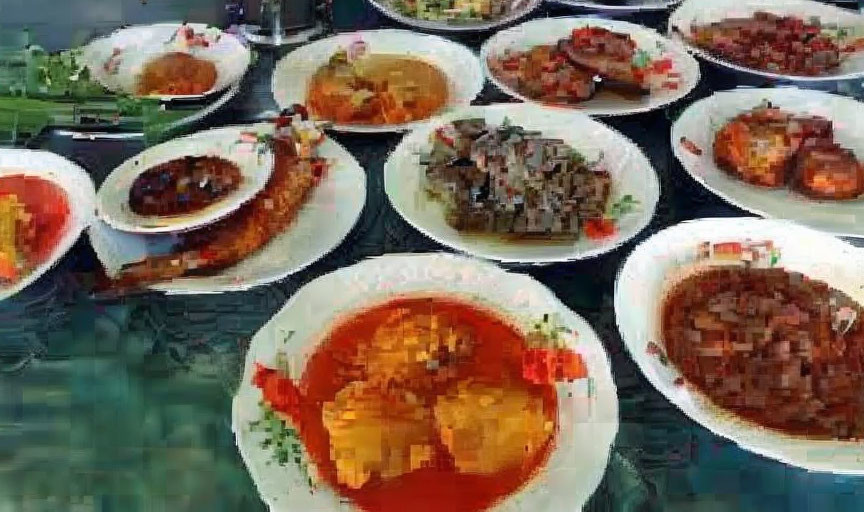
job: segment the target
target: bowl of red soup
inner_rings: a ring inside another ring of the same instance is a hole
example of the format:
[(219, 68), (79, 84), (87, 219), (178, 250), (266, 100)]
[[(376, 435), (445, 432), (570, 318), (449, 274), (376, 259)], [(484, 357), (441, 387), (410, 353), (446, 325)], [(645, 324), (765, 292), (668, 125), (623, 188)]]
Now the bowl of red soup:
[[(449, 254), (383, 256), (324, 276), (304, 287), (252, 340), (242, 381), (234, 400), (233, 425), (238, 446), (263, 499), (272, 510), (397, 511), (573, 510), (588, 499), (602, 478), (618, 423), (616, 394), (606, 354), (591, 327), (530, 277), (506, 273), (493, 265)], [(342, 290), (334, 299), (332, 289)]]
[(0, 300), (10, 297), (36, 280), (59, 260), (93, 219), (95, 196), (94, 186), (89, 176), (79, 166), (49, 152), (14, 149), (0, 149)]

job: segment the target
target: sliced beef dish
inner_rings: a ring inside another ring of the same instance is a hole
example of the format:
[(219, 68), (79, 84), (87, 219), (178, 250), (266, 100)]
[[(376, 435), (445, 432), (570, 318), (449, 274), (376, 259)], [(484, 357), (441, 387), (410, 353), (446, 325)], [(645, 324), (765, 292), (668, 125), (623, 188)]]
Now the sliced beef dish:
[(432, 152), (422, 161), (426, 168), (426, 190), (446, 204), (446, 221), (455, 229), (462, 231), (532, 236), (536, 235), (578, 238), (586, 220), (603, 219), (611, 193), (611, 177), (607, 171), (587, 162), (562, 140), (543, 138), (540, 133), (510, 125), (490, 126), (482, 119), (466, 119), (444, 126), (435, 133)]
[(552, 104), (577, 104), (592, 98), (595, 93), (601, 90), (612, 92), (629, 99), (638, 99), (650, 93), (653, 84), (673, 89), (677, 87), (677, 73), (672, 70), (672, 62), (668, 59), (651, 60), (646, 53), (640, 54), (635, 41), (627, 34), (617, 33), (601, 27), (585, 27), (573, 30), (570, 37), (562, 39), (553, 45), (540, 45), (525, 51), (507, 51), (501, 55), (489, 57), (488, 64), (494, 76), (521, 94), (534, 100)]
[(792, 434), (821, 438), (861, 439), (864, 433), (864, 330), (861, 326), (862, 308), (849, 297), (826, 284), (783, 269), (760, 269), (730, 266), (708, 270), (685, 279), (674, 287), (665, 299), (662, 316), (662, 333), (668, 358), (682, 373), (686, 380), (701, 390), (716, 404), (760, 425)]
[(726, 124), (716, 133), (713, 146), (715, 162), (722, 170), (750, 184), (773, 188), (780, 188), (791, 184), (797, 190), (814, 199), (840, 200), (856, 198), (864, 192), (864, 178), (861, 165), (852, 152), (839, 146), (833, 141), (834, 133), (831, 121), (817, 116), (794, 115), (766, 103), (737, 116)]
[(725, 60), (754, 69), (776, 73), (801, 76), (819, 76), (840, 66), (841, 51), (836, 41), (823, 33), (823, 27), (818, 20), (806, 21), (800, 18), (788, 16), (779, 16), (766, 12), (758, 12), (749, 18), (729, 18), (718, 22), (692, 27), (689, 36), (691, 43)]

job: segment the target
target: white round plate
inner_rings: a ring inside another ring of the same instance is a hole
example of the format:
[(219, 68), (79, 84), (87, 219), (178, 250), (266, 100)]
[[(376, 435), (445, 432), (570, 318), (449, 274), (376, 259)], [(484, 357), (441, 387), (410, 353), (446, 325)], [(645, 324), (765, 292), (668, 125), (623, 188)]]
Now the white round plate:
[(593, 0), (550, 0), (554, 3), (575, 7), (589, 9), (600, 12), (643, 11), (654, 11), (665, 10), (681, 2), (681, 0), (625, 0), (623, 4), (616, 4), (605, 2), (602, 0), (597, 1)]
[(498, 19), (467, 24), (455, 24), (437, 21), (423, 20), (400, 13), (397, 9), (390, 6), (383, 0), (368, 0), (373, 7), (386, 16), (400, 23), (423, 30), (446, 32), (479, 32), (489, 30), (512, 23), (526, 16), (538, 8), (543, 0), (525, 0), (525, 6)]
[[(275, 100), (281, 110), (296, 104), (306, 104), (308, 84), (313, 75), (326, 64), (334, 53), (359, 41), (366, 42), (369, 54), (394, 54), (410, 56), (422, 59), (437, 67), (447, 76), (449, 93), (445, 111), (469, 104), (481, 91), (485, 81), (480, 64), (475, 55), (468, 48), (438, 36), (419, 34), (402, 30), (384, 29), (341, 34), (303, 46), (288, 54), (276, 64), (273, 75), (272, 89)], [(394, 125), (332, 125), (331, 129), (339, 131), (365, 133), (407, 131), (421, 122)]]
[[(701, 184), (731, 204), (764, 217), (789, 219), (822, 231), (837, 235), (864, 236), (864, 199), (841, 201), (821, 201), (808, 198), (788, 188), (770, 189), (751, 185), (729, 175), (718, 168), (714, 161), (713, 144), (716, 133), (732, 118), (759, 105), (764, 99), (789, 112), (821, 116), (833, 121), (836, 141), (845, 147), (854, 151), (860, 160), (864, 157), (864, 104), (851, 99), (822, 92), (792, 88), (742, 89), (718, 92), (689, 106), (673, 125), (671, 139), (674, 153), (686, 171)], [(702, 150), (700, 157), (685, 148), (681, 141), (682, 136)]]
[[(155, 58), (173, 51), (182, 51), (200, 59), (208, 60), (215, 64), (217, 72), (216, 82), (209, 92), (199, 95), (152, 95), (151, 97), (163, 100), (201, 98), (223, 90), (239, 82), (251, 63), (251, 52), (240, 40), (233, 35), (199, 24), (186, 24), (199, 33), (205, 31), (219, 36), (219, 40), (212, 42), (208, 48), (196, 48), (189, 50), (180, 50), (167, 43), (182, 25), (181, 23), (160, 23), (160, 24), (136, 26), (120, 29), (107, 36), (93, 41), (83, 48), (83, 59), (90, 71), (92, 77), (112, 92), (131, 95), (135, 95), (139, 76), (145, 64)], [(106, 71), (104, 66), (116, 48), (122, 50), (117, 71), (113, 74)]]
[(684, 44), (691, 52), (708, 61), (735, 71), (781, 80), (812, 83), (821, 81), (854, 79), (864, 76), (864, 52), (858, 52), (850, 56), (836, 69), (821, 76), (808, 76), (786, 75), (745, 67), (714, 56), (706, 51), (688, 43), (681, 34), (689, 34), (693, 25), (717, 22), (727, 18), (748, 18), (758, 11), (764, 11), (779, 15), (791, 15), (808, 20), (812, 17), (818, 17), (823, 24), (835, 23), (859, 31), (859, 36), (864, 35), (860, 31), (864, 30), (864, 16), (849, 10), (811, 0), (784, 0), (780, 1), (762, 0), (686, 0), (671, 15), (669, 21), (669, 34), (670, 38)]
[(339, 317), (400, 296), (417, 294), (453, 297), (500, 312), (519, 326), (530, 326), (546, 313), (557, 317), (561, 325), (577, 332), (578, 336), (567, 341), (568, 347), (580, 354), (586, 363), (589, 379), (556, 384), (559, 408), (558, 440), (546, 466), (516, 494), (489, 509), (495, 512), (541, 511), (548, 512), (571, 512), (579, 510), (600, 483), (618, 427), (618, 402), (609, 362), (603, 346), (588, 323), (565, 306), (546, 288), (528, 276), (508, 273), (491, 264), (453, 255), (425, 254), (421, 255), (388, 255), (371, 259), (323, 276), (301, 288), (287, 303), (254, 337), (247, 354), (244, 375), (233, 401), (232, 427), (238, 447), (262, 498), (273, 512), (328, 512), (357, 510), (324, 484), (310, 492), (309, 481), (296, 466), (271, 463), (273, 452), (261, 447), (261, 433), (249, 431), (249, 423), (260, 418), (261, 392), (250, 383), (256, 363), (273, 366), (280, 351), (301, 369), (319, 342)]
[[(650, 162), (638, 146), (618, 132), (585, 115), (570, 109), (551, 108), (530, 104), (499, 104), (485, 107), (471, 107), (434, 119), (406, 136), (393, 152), (384, 167), (385, 190), (395, 209), (416, 229), (437, 242), (478, 257), (510, 263), (548, 263), (589, 258), (611, 251), (636, 235), (648, 224), (654, 213), (660, 194), (659, 180)], [(584, 236), (572, 243), (510, 242), (494, 236), (464, 235), (446, 223), (444, 206), (440, 202), (430, 199), (424, 191), (425, 174), (419, 162), (419, 153), (432, 148), (428, 138), (434, 130), (448, 122), (471, 117), (482, 117), (492, 124), (500, 124), (508, 117), (513, 124), (542, 132), (543, 137), (560, 138), (591, 161), (602, 155), (613, 182), (610, 203), (627, 194), (639, 202), (634, 211), (618, 220), (618, 233), (602, 241), (590, 240)]]
[(601, 95), (571, 107), (561, 106), (596, 116), (615, 116), (646, 112), (664, 107), (686, 96), (699, 83), (700, 73), (698, 62), (679, 44), (667, 39), (652, 29), (624, 21), (587, 17), (560, 17), (535, 19), (497, 33), (483, 44), (480, 55), (485, 74), (496, 86), (508, 95), (526, 102), (536, 103), (536, 101), (522, 95), (499, 80), (489, 69), (488, 60), (491, 56), (501, 55), (506, 50), (525, 51), (539, 45), (555, 44), (561, 39), (570, 37), (572, 30), (588, 26), (605, 28), (611, 31), (630, 35), (640, 49), (644, 49), (653, 59), (664, 55), (672, 59), (674, 70), (681, 74), (678, 90), (656, 90), (638, 100), (630, 100)]
[[(294, 220), (285, 230), (257, 252), (229, 268), (212, 276), (182, 278), (152, 285), (151, 289), (172, 294), (199, 294), (241, 291), (276, 281), (301, 270), (319, 259), (337, 246), (349, 233), (357, 221), (365, 204), (366, 192), (366, 179), (364, 171), (350, 153), (330, 138), (318, 146), (318, 155), (332, 161), (327, 176), (315, 189)], [(100, 220), (94, 224), (89, 231), (91, 242), (108, 275), (115, 275), (123, 265), (139, 261), (149, 254), (164, 254), (175, 240), (174, 235), (143, 235), (116, 231)]]
[(0, 177), (11, 175), (23, 175), (37, 177), (51, 182), (60, 188), (65, 192), (69, 208), (69, 215), (65, 231), (48, 258), (31, 272), (10, 286), (4, 287), (0, 286), (0, 300), (11, 297), (34, 282), (56, 264), (78, 239), (82, 231), (92, 224), (95, 217), (95, 187), (91, 178), (81, 167), (62, 157), (50, 152), (33, 150), (0, 148)]
[[(268, 181), (273, 169), (273, 154), (264, 144), (241, 142), (240, 135), (245, 131), (262, 135), (274, 133), (273, 123), (263, 123), (251, 127), (230, 127), (207, 130), (156, 145), (129, 159), (116, 168), (104, 181), (97, 194), (97, 208), (99, 217), (115, 229), (136, 233), (163, 233), (185, 231), (210, 224), (230, 214), (261, 191)], [(186, 214), (170, 216), (145, 216), (136, 214), (129, 205), (129, 192), (138, 176), (157, 165), (187, 156), (212, 156), (222, 158), (238, 165), (242, 179), (238, 189), (203, 209)]]
[(677, 280), (695, 269), (718, 264), (698, 257), (698, 247), (701, 242), (755, 242), (772, 241), (779, 252), (778, 266), (824, 282), (848, 295), (860, 304), (864, 304), (864, 273), (861, 265), (862, 251), (834, 237), (787, 222), (749, 218), (726, 218), (688, 221), (661, 231), (637, 247), (626, 261), (617, 279), (614, 299), (617, 324), (627, 349), (649, 381), (688, 416), (717, 435), (730, 439), (746, 450), (809, 470), (849, 474), (864, 474), (864, 461), (861, 457), (862, 443), (847, 441), (820, 441), (785, 434), (756, 425), (714, 405), (704, 394), (689, 385), (675, 385), (680, 374), (671, 363), (664, 365), (654, 351), (648, 349), (650, 342), (662, 347), (660, 319), (664, 296)]

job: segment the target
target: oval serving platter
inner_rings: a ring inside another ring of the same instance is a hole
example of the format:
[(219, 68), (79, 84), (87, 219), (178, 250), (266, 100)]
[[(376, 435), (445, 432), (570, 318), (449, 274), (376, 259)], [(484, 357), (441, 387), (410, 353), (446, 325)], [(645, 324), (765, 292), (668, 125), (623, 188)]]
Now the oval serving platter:
[[(722, 171), (715, 163), (713, 147), (715, 134), (732, 118), (759, 105), (764, 101), (791, 113), (820, 116), (832, 121), (834, 128), (834, 139), (844, 147), (853, 151), (860, 161), (864, 156), (864, 105), (852, 99), (817, 91), (792, 88), (742, 89), (718, 92), (689, 106), (672, 126), (671, 139), (673, 151), (684, 168), (696, 181), (731, 204), (763, 217), (788, 219), (834, 235), (864, 237), (864, 199), (838, 201), (814, 200), (787, 188), (769, 189), (748, 184)], [(686, 147), (690, 144), (697, 148), (696, 152)]]
[(668, 9), (680, 3), (682, 0), (578, 0), (551, 0), (553, 3), (592, 10), (599, 12), (636, 12), (659, 11)]
[(664, 297), (676, 282), (699, 269), (730, 264), (728, 260), (704, 258), (702, 243), (755, 245), (771, 242), (773, 248), (770, 262), (766, 259), (765, 264), (804, 274), (843, 292), (860, 304), (864, 304), (864, 275), (861, 264), (861, 250), (832, 236), (784, 221), (749, 218), (723, 218), (688, 221), (663, 230), (639, 245), (627, 259), (617, 278), (614, 297), (616, 319), (624, 344), (644, 375), (665, 396), (688, 416), (715, 434), (733, 441), (746, 450), (808, 470), (847, 474), (864, 474), (860, 441), (816, 440), (801, 436), (794, 436), (760, 426), (714, 404), (706, 395), (684, 380), (674, 364), (664, 357), (660, 321)]
[(554, 45), (561, 39), (568, 38), (575, 29), (590, 27), (604, 28), (613, 32), (629, 35), (637, 45), (638, 50), (642, 50), (653, 59), (671, 59), (673, 72), (678, 74), (677, 89), (655, 89), (643, 98), (635, 99), (625, 99), (613, 94), (600, 94), (590, 99), (573, 106), (559, 106), (578, 110), (592, 116), (619, 116), (646, 112), (664, 107), (683, 98), (696, 87), (700, 78), (699, 64), (681, 45), (666, 38), (652, 29), (624, 21), (589, 17), (561, 17), (535, 19), (497, 33), (483, 44), (480, 56), (485, 74), (493, 84), (508, 95), (525, 102), (538, 103), (503, 83), (490, 69), (489, 58), (501, 55), (506, 51), (525, 51), (540, 45)]
[[(119, 29), (107, 36), (95, 40), (83, 47), (83, 58), (93, 77), (107, 89), (113, 92), (135, 96), (139, 76), (144, 65), (151, 60), (170, 52), (181, 52), (214, 63), (217, 73), (216, 82), (209, 91), (199, 95), (150, 95), (163, 101), (203, 98), (224, 90), (240, 82), (251, 63), (251, 51), (235, 36), (203, 24), (159, 23), (160, 24), (133, 26)], [(184, 48), (176, 45), (173, 40), (178, 30), (184, 26), (192, 28), (196, 33), (205, 34), (209, 47)], [(117, 60), (116, 69), (110, 69), (107, 63), (111, 60)]]
[[(232, 213), (262, 190), (271, 175), (274, 159), (273, 154), (264, 143), (243, 141), (243, 132), (252, 132), (265, 136), (273, 133), (273, 124), (264, 123), (252, 127), (230, 127), (210, 129), (163, 143), (152, 147), (122, 163), (104, 181), (97, 194), (97, 210), (101, 219), (117, 230), (134, 233), (163, 233), (185, 231), (209, 224)], [(186, 157), (219, 157), (236, 165), (240, 171), (241, 180), (239, 188), (204, 208), (187, 214), (167, 216), (148, 216), (136, 214), (129, 205), (130, 190), (137, 177), (155, 166)]]
[(701, 48), (689, 43), (683, 34), (689, 34), (692, 25), (717, 22), (727, 18), (746, 18), (761, 10), (777, 15), (795, 16), (807, 20), (816, 17), (824, 24), (836, 24), (860, 37), (864, 36), (864, 16), (853, 11), (813, 0), (785, 0), (776, 2), (761, 0), (685, 0), (671, 15), (669, 21), (669, 37), (686, 46), (689, 51), (707, 61), (737, 72), (785, 81), (808, 83), (854, 79), (864, 76), (864, 52), (858, 51), (848, 56), (837, 69), (819, 76), (789, 75), (746, 67), (720, 58)]
[[(317, 148), (317, 154), (331, 162), (326, 178), (315, 189), (289, 226), (257, 252), (228, 268), (212, 276), (188, 277), (150, 285), (151, 290), (174, 294), (203, 294), (242, 291), (279, 280), (310, 265), (332, 250), (345, 239), (358, 220), (366, 201), (366, 176), (364, 170), (348, 151), (328, 137)], [(118, 231), (102, 221), (96, 221), (89, 231), (90, 240), (109, 277), (117, 274), (123, 265), (142, 260), (148, 255), (164, 253), (176, 240), (172, 234), (145, 235)], [(242, 126), (242, 130), (249, 130), (258, 125)]]
[[(475, 55), (468, 48), (438, 36), (413, 33), (408, 31), (391, 29), (383, 29), (341, 34), (306, 45), (288, 54), (276, 64), (273, 75), (272, 86), (273, 95), (280, 109), (289, 108), (296, 104), (306, 105), (308, 84), (311, 78), (323, 65), (327, 64), (333, 54), (359, 42), (364, 42), (370, 54), (386, 54), (410, 56), (424, 60), (441, 70), (448, 79), (448, 98), (445, 111), (469, 104), (481, 91), (485, 81), (481, 67)], [(328, 128), (338, 131), (366, 133), (407, 131), (423, 121), (409, 123), (383, 125), (333, 124)]]
[[(551, 108), (530, 104), (501, 104), (482, 107), (470, 107), (435, 119), (406, 136), (393, 152), (384, 167), (385, 190), (391, 203), (404, 219), (416, 229), (435, 241), (474, 256), (509, 263), (528, 263), (537, 264), (589, 258), (611, 251), (638, 234), (650, 222), (660, 196), (659, 179), (650, 162), (638, 146), (616, 131), (590, 117), (570, 109)], [(583, 155), (589, 161), (601, 158), (612, 178), (612, 202), (626, 195), (635, 200), (635, 210), (618, 220), (616, 235), (596, 241), (583, 236), (573, 242), (553, 243), (523, 241), (509, 242), (493, 235), (477, 236), (463, 234), (446, 223), (444, 205), (428, 197), (423, 188), (425, 176), (418, 155), (430, 148), (429, 136), (446, 122), (473, 117), (485, 118), (488, 123), (498, 125), (507, 119), (515, 125), (541, 132), (541, 137), (561, 139)]]
[(460, 22), (454, 22), (430, 20), (424, 20), (401, 12), (389, 3), (390, 0), (368, 0), (373, 7), (387, 17), (400, 23), (422, 30), (442, 32), (452, 32), (459, 33), (488, 31), (517, 21), (533, 12), (542, 4), (542, 0), (519, 0), (523, 5), (504, 16), (495, 19)]
[(49, 256), (30, 272), (9, 286), (0, 286), (0, 300), (11, 297), (34, 282), (56, 264), (78, 239), (81, 234), (95, 219), (95, 186), (89, 174), (79, 166), (68, 160), (53, 153), (35, 150), (0, 148), (0, 176), (30, 176), (51, 182), (65, 192), (69, 208), (69, 215), (64, 230)]
[(263, 434), (249, 425), (261, 418), (261, 392), (251, 381), (257, 364), (272, 365), (287, 360), (300, 371), (333, 322), (349, 314), (399, 297), (426, 296), (451, 298), (499, 313), (520, 329), (534, 324), (537, 316), (550, 315), (561, 327), (577, 332), (578, 336), (566, 336), (566, 346), (581, 355), (586, 364), (589, 378), (556, 384), (559, 407), (558, 440), (545, 466), (519, 490), (490, 509), (495, 512), (542, 510), (550, 512), (571, 512), (584, 504), (602, 480), (618, 425), (618, 401), (608, 358), (601, 343), (587, 322), (564, 306), (549, 290), (528, 276), (509, 273), (492, 264), (454, 255), (437, 253), (418, 255), (389, 255), (373, 258), (322, 276), (301, 288), (275, 316), (253, 338), (246, 359), (244, 375), (233, 400), (232, 425), (237, 445), (262, 499), (275, 512), (328, 511), (350, 511), (358, 510), (327, 485), (315, 485), (314, 466), (307, 471), (292, 463), (281, 465), (272, 461), (274, 451), (262, 446)]

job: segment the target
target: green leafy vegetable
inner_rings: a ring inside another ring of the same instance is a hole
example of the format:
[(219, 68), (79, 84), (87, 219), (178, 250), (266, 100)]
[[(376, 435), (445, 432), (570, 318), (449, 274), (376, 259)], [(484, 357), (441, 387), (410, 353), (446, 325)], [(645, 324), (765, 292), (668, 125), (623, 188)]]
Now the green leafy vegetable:
[(616, 202), (611, 205), (608, 212), (608, 217), (613, 220), (618, 220), (623, 216), (633, 211), (640, 202), (634, 199), (632, 195), (628, 194), (622, 197)]
[(302, 442), (296, 430), (287, 426), (271, 407), (262, 401), (260, 405), (263, 412), (261, 419), (249, 423), (250, 430), (256, 432), (263, 432), (266, 436), (260, 447), (273, 450), (273, 461), (282, 466), (292, 463), (297, 466), (309, 482), (310, 487), (315, 487), (308, 470), (308, 464)]

